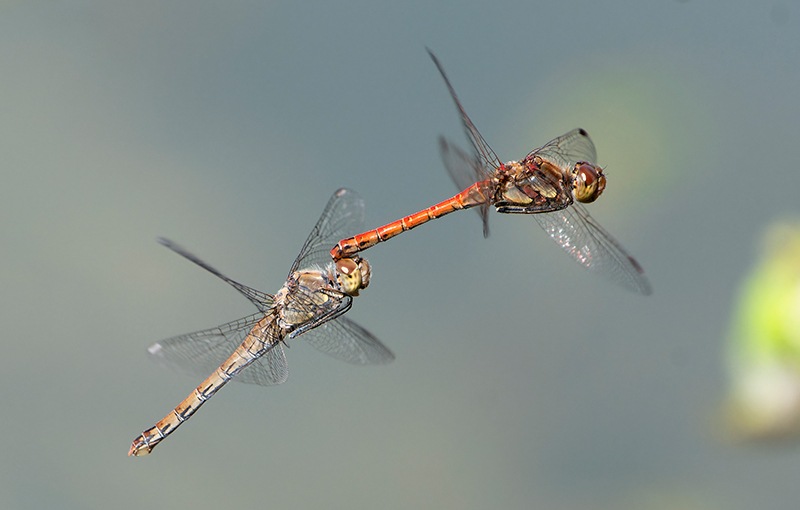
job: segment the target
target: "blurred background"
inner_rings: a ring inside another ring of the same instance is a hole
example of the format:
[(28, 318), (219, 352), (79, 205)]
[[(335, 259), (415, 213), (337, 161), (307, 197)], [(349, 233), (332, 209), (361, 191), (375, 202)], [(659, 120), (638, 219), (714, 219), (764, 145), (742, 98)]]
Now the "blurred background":
[[(778, 509), (800, 501), (800, 446), (790, 440), (754, 442), (730, 433), (730, 402), (740, 370), (730, 370), (734, 341), (742, 342), (739, 312), (750, 271), (762, 264), (765, 231), (798, 215), (800, 9), (789, 1), (527, 2), (304, 2), (0, 1), (0, 210), (2, 326), (0, 504), (5, 509), (249, 508)], [(201, 381), (163, 369), (146, 358), (146, 347), (158, 339), (223, 323), (254, 311), (232, 288), (155, 243), (156, 236), (171, 237), (239, 281), (275, 293), (333, 189), (348, 185), (366, 197), (368, 226), (375, 227), (444, 199), (456, 191), (440, 163), (435, 136), (443, 134), (466, 146), (457, 115), (425, 46), (437, 52), (472, 119), (503, 160), (515, 159), (576, 126), (589, 130), (608, 176), (607, 190), (588, 210), (642, 263), (655, 289), (651, 297), (636, 296), (579, 269), (528, 217), (491, 214), (492, 236), (483, 240), (479, 218), (472, 212), (457, 213), (366, 251), (375, 273), (348, 316), (372, 331), (397, 354), (392, 365), (362, 368), (340, 363), (297, 341), (288, 352), (291, 378), (278, 388), (231, 384), (148, 458), (127, 458), (130, 440), (169, 411)]]

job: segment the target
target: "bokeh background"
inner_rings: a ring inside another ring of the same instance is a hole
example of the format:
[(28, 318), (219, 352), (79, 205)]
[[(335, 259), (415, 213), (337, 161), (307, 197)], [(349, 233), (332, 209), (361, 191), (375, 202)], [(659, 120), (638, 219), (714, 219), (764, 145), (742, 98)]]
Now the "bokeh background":
[[(726, 344), (737, 289), (755, 262), (766, 225), (798, 214), (800, 8), (788, 1), (480, 2), (49, 1), (0, 1), (0, 317), (2, 321), (0, 504), (4, 509), (251, 508), (768, 509), (789, 508), (800, 502), (800, 449), (790, 441), (767, 446), (734, 444), (719, 433), (720, 410), (727, 393)], [(274, 293), (334, 188), (350, 186), (366, 197), (368, 225), (377, 226), (443, 199), (455, 191), (438, 158), (436, 136), (442, 133), (466, 146), (457, 115), (424, 46), (437, 52), (472, 118), (501, 157), (513, 160), (571, 128), (582, 126), (592, 135), (609, 179), (606, 193), (589, 210), (643, 264), (655, 289), (651, 297), (636, 296), (581, 270), (527, 217), (491, 215), (492, 236), (485, 241), (474, 213), (457, 213), (368, 251), (374, 281), (348, 314), (391, 346), (397, 358), (392, 365), (360, 368), (333, 360), (298, 341), (289, 349), (290, 379), (278, 388), (231, 384), (148, 458), (125, 457), (131, 440), (180, 401), (200, 380), (151, 364), (144, 348), (160, 338), (220, 324), (253, 311), (233, 289), (155, 243), (157, 235), (173, 238), (241, 282)]]

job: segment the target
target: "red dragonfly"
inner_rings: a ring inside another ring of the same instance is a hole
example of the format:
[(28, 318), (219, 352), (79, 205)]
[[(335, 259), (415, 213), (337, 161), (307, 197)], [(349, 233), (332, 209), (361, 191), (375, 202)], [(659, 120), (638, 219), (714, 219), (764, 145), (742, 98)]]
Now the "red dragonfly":
[(523, 160), (503, 163), (485, 140), (467, 114), (437, 57), (428, 49), (429, 54), (439, 71), (460, 114), (464, 129), (474, 151), (469, 155), (442, 137), (439, 141), (443, 161), (451, 177), (461, 192), (447, 200), (378, 228), (340, 241), (330, 252), (334, 260), (350, 256), (422, 224), (457, 210), (477, 207), (483, 222), (484, 236), (488, 236), (488, 211), (491, 204), (500, 213), (531, 214), (552, 239), (577, 262), (591, 272), (601, 273), (626, 288), (645, 295), (651, 293), (651, 287), (640, 265), (615, 239), (592, 218), (581, 203), (591, 203), (601, 195), (606, 185), (606, 178), (596, 161), (596, 149), (585, 129), (575, 129), (530, 152)]
[(333, 195), (296, 259), (282, 288), (274, 295), (264, 293), (232, 280), (194, 255), (167, 240), (161, 239), (162, 244), (225, 281), (252, 302), (259, 311), (254, 314), (220, 326), (163, 340), (148, 348), (149, 354), (155, 359), (208, 377), (160, 421), (134, 439), (129, 451), (130, 456), (144, 456), (189, 418), (228, 381), (233, 380), (268, 386), (284, 382), (288, 375), (283, 345), (302, 334), (302, 338), (316, 348), (339, 359), (356, 364), (387, 363), (395, 357), (377, 338), (357, 324), (342, 316), (351, 307), (352, 297), (368, 286), (371, 273), (369, 264), (359, 256), (344, 258), (334, 263), (328, 258), (328, 247), (337, 239), (363, 228), (364, 202), (354, 191), (340, 189)]

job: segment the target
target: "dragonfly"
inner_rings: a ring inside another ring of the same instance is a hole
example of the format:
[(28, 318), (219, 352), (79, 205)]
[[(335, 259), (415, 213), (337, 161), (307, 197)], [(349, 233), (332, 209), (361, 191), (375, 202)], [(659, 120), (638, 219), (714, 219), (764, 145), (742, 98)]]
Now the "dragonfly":
[(392, 352), (367, 330), (342, 315), (351, 308), (352, 298), (369, 285), (371, 274), (370, 264), (359, 256), (348, 257), (332, 262), (328, 256), (329, 248), (337, 239), (363, 229), (364, 202), (356, 192), (342, 188), (334, 193), (294, 262), (285, 283), (275, 295), (264, 293), (233, 280), (172, 241), (160, 239), (161, 244), (225, 281), (243, 295), (258, 309), (257, 313), (213, 328), (173, 337), (156, 343), (148, 348), (149, 355), (158, 361), (202, 375), (211, 374), (166, 416), (134, 439), (129, 451), (129, 457), (146, 455), (195, 413), (200, 407), (230, 380), (267, 386), (283, 383), (288, 377), (287, 363), (283, 346), (298, 336), (319, 350), (347, 362), (358, 364), (388, 363), (395, 358)]
[(442, 77), (460, 115), (463, 127), (472, 148), (471, 155), (444, 138), (439, 138), (440, 152), (446, 169), (460, 192), (452, 197), (430, 207), (377, 228), (339, 241), (329, 253), (334, 260), (348, 257), (418, 226), (458, 210), (476, 208), (482, 220), (484, 237), (489, 236), (488, 213), (491, 205), (498, 213), (531, 214), (548, 235), (575, 261), (591, 272), (602, 274), (629, 290), (646, 295), (652, 292), (650, 284), (638, 262), (591, 216), (583, 205), (593, 202), (604, 192), (607, 177), (597, 162), (596, 149), (585, 129), (575, 129), (530, 152), (520, 161), (502, 162), (477, 129), (462, 105), (438, 58), (428, 49), (429, 54)]

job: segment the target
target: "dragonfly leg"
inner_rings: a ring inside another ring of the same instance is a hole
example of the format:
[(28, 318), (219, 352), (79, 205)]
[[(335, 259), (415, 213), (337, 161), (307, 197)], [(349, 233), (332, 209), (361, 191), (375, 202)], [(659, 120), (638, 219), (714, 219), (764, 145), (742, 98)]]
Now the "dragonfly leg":
[(547, 213), (563, 209), (570, 205), (569, 203), (551, 203), (536, 205), (531, 204), (526, 206), (512, 205), (510, 203), (501, 201), (495, 204), (496, 211), (499, 213), (522, 214), (528, 214)]

